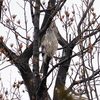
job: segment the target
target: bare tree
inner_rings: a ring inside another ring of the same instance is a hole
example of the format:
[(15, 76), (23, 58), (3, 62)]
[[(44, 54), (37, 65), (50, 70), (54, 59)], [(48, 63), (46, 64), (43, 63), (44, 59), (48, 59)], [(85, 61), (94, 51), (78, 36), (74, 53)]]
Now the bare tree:
[[(66, 8), (63, 8), (67, 2), (67, 0), (50, 0), (46, 1), (34, 0), (27, 0), (23, 1), (24, 3), (24, 8), (22, 5), (18, 4), (23, 10), (24, 11), (25, 27), (23, 28), (20, 23), (22, 21), (18, 20), (15, 23), (16, 15), (12, 15), (10, 7), (10, 2), (12, 1), (6, 0), (3, 1), (3, 5), (1, 6), (1, 0), (0, 3), (0, 12), (2, 11), (1, 24), (5, 27), (7, 28), (14, 34), (15, 38), (16, 45), (16, 49), (15, 50), (12, 43), (10, 47), (5, 43), (8, 41), (8, 37), (5, 41), (3, 36), (0, 36), (0, 52), (3, 54), (0, 54), (4, 57), (0, 60), (3, 61), (9, 61), (12, 66), (13, 63), (13, 66), (17, 67), (23, 79), (24, 80), (18, 84), (25, 84), (26, 87), (30, 98), (30, 100), (51, 100), (51, 98), (48, 92), (48, 91), (50, 87), (53, 83), (54, 78), (56, 77), (55, 85), (54, 87), (53, 100), (75, 100), (76, 96), (81, 99), (84, 97), (88, 99), (89, 100), (95, 100), (93, 99), (99, 100), (99, 94), (100, 96), (98, 89), (100, 85), (100, 72), (99, 57), (100, 52), (99, 47), (100, 49), (99, 43), (100, 35), (99, 31), (100, 31), (99, 19), (100, 15), (96, 15), (95, 10), (93, 6), (95, 0), (81, 0), (82, 6), (81, 4), (81, 9), (76, 5), (71, 6), (73, 10), (71, 14)], [(53, 36), (52, 40), (55, 36), (55, 42), (53, 41), (50, 44), (50, 48), (46, 48), (46, 52), (42, 43), (44, 39), (44, 37), (49, 41), (48, 38), (49, 39), (46, 35), (49, 29), (51, 34), (53, 32)], [(39, 55), (44, 52), (47, 53), (54, 48), (51, 46), (55, 46), (52, 54), (49, 53), (50, 56), (46, 56), (45, 59), (46, 63), (45, 65), (43, 61), (44, 66), (43, 75), (40, 72), (41, 67), (40, 64), (40, 59)], [(28, 24), (26, 11), (26, 7), (27, 3), (30, 7), (30, 12), (31, 20), (33, 25), (28, 31)], [(63, 38), (63, 33), (60, 33), (55, 22), (56, 20), (60, 20), (62, 24), (62, 28), (65, 29), (66, 37), (67, 38)], [(54, 55), (55, 50), (56, 52), (57, 46), (57, 41), (61, 47), (57, 51), (61, 50), (62, 54), (63, 55), (59, 54)], [(51, 83), (49, 80), (49, 86), (47, 86), (47, 79), (50, 75), (52, 72), (54, 76), (51, 77)], [(18, 28), (19, 28), (25, 32), (26, 36), (22, 35), (18, 30)], [(34, 32), (31, 32), (32, 40), (31, 37), (27, 35), (29, 34), (28, 33), (32, 28)], [(38, 50), (41, 46), (42, 44), (42, 49), (43, 51)], [(48, 69), (48, 64), (53, 67)], [(9, 15), (9, 17), (6, 13), (8, 9)], [(43, 17), (43, 21), (41, 21), (41, 16)], [(3, 34), (0, 30), (0, 35)], [(53, 22), (53, 27), (51, 27), (52, 25), (52, 20)], [(53, 61), (57, 63), (54, 65)], [(64, 12), (63, 16), (62, 14), (63, 10)], [(42, 25), (40, 25), (40, 22), (42, 22)], [(78, 21), (77, 19), (78, 16)], [(22, 48), (25, 47), (24, 49)], [(4, 59), (7, 58), (9, 59)]]

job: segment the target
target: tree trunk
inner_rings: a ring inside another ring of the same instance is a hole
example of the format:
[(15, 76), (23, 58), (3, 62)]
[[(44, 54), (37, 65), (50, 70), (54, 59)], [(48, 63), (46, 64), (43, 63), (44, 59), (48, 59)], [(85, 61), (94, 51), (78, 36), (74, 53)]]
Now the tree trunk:
[[(56, 89), (60, 90), (63, 89), (64, 90), (66, 78), (66, 72), (68, 72), (69, 67), (70, 63), (70, 59), (71, 61), (70, 56), (72, 55), (72, 51), (67, 48), (67, 52), (68, 51), (67, 53), (65, 48), (65, 50), (63, 50), (63, 54), (64, 54), (61, 59), (60, 61), (62, 61), (66, 58), (68, 58), (68, 60), (60, 65), (59, 68), (58, 74), (57, 77), (55, 86), (54, 91), (54, 95), (53, 100), (58, 100), (59, 98), (59, 93)], [(70, 53), (68, 53), (68, 52), (69, 52)]]

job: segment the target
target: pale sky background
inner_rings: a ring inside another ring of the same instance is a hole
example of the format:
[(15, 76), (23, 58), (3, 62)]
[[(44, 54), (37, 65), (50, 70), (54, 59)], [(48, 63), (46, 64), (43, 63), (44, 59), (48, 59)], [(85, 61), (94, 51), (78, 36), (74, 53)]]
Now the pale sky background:
[[(6, 89), (10, 90), (8, 89), (11, 88), (11, 87), (15, 80), (17, 81), (18, 80), (22, 80), (19, 74), (18, 73), (17, 67), (16, 69), (12, 64), (12, 66), (0, 71), (0, 76), (2, 79), (3, 85), (5, 88)], [(24, 14), (23, 10), (18, 4), (18, 3), (22, 6), (23, 6), (23, 2), (22, 1), (24, 0), (11, 0), (11, 2), (10, 7), (12, 16), (13, 14), (17, 15), (15, 22), (19, 20), (20, 18), (21, 22), (21, 24), (24, 28), (23, 21), (24, 23)], [(66, 5), (65, 4), (66, 8), (69, 7), (69, 12), (72, 11), (72, 4), (77, 4), (78, 6), (82, 3), (79, 2), (82, 0), (67, 0)], [(31, 19), (30, 12), (30, 8), (28, 4), (27, 3), (26, 12), (28, 16), (27, 15), (28, 19), (27, 17), (28, 21), (28, 29), (29, 29), (33, 26), (30, 19)], [(99, 4), (100, 6), (100, 0), (95, 0), (94, 5), (95, 10), (96, 14), (100, 14), (100, 10), (98, 9), (100, 9)], [(0, 24), (0, 29), (1, 33), (0, 31), (0, 37), (1, 35), (7, 37), (8, 30), (5, 28)], [(58, 19), (56, 22), (58, 27), (59, 27), (59, 31), (64, 34), (63, 35), (65, 38), (65, 33), (63, 29), (60, 28), (61, 26), (62, 28), (62, 25)], [(27, 92), (26, 92), (22, 95), (21, 93), (22, 97), (21, 100), (29, 100)], [(8, 45), (14, 42), (14, 38), (12, 33), (11, 36), (9, 40), (11, 39), (12, 40), (7, 42)], [(9, 63), (6, 63), (6, 65), (4, 64), (3, 63), (1, 67), (1, 60), (0, 62), (0, 69), (6, 66), (7, 65), (9, 65)], [(51, 98), (53, 95), (52, 88), (54, 87), (51, 87), (50, 92)], [(24, 31), (20, 29), (18, 31), (24, 35)], [(24, 86), (22, 84), (21, 88), (22, 90)], [(32, 30), (28, 33), (30, 34), (33, 30)], [(0, 88), (2, 87), (1, 85)]]

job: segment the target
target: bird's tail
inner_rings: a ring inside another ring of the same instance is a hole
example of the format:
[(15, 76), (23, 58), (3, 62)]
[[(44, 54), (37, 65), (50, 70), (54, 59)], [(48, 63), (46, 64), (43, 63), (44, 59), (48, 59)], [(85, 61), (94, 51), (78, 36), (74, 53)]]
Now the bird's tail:
[(43, 62), (41, 68), (40, 73), (43, 73), (44, 76), (47, 72), (49, 67), (49, 63), (51, 59), (51, 57), (46, 55), (44, 55), (43, 58)]

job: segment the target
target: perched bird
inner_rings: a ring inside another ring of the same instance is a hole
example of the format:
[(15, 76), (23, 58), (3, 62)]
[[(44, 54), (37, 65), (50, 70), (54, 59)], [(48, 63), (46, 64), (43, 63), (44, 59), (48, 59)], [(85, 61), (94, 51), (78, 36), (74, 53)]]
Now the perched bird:
[(50, 26), (47, 30), (45, 35), (42, 37), (41, 42), (42, 53), (43, 59), (42, 67), (41, 68), (40, 73), (44, 73), (42, 74), (45, 75), (47, 73), (49, 65), (49, 63), (53, 56), (58, 47), (58, 41), (56, 35), (55, 37), (54, 29), (55, 25), (54, 27), (55, 24), (54, 21), (53, 21)]

